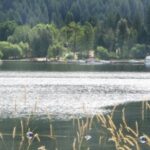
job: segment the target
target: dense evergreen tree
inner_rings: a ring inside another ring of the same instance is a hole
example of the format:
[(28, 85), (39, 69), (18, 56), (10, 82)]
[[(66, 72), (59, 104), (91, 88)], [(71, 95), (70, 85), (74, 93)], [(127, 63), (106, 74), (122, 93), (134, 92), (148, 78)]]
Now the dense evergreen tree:
[(9, 36), (7, 40), (10, 42), (14, 43), (18, 43), (22, 42), (26, 43), (24, 42), (29, 42), (29, 34), (31, 31), (31, 30), (30, 26), (26, 25), (21, 25), (23, 26), (18, 26), (14, 31), (12, 35)]
[(49, 45), (51, 45), (53, 41), (53, 31), (51, 30), (51, 26), (49, 25), (39, 24), (34, 27), (33, 28), (31, 31), (29, 36), (30, 46), (32, 49), (32, 55), (35, 57), (46, 57), (47, 55), (47, 53)]
[(6, 41), (8, 37), (9, 35), (10, 37), (11, 33), (12, 35), (17, 25), (16, 22), (12, 21), (8, 21), (0, 23), (0, 40), (2, 41)]
[[(0, 0), (0, 41), (7, 41), (14, 44), (18, 44), (22, 43), (22, 47), (26, 47), (26, 52), (21, 56), (31, 56), (31, 52), (34, 57), (42, 57), (47, 56), (47, 52), (53, 50), (55, 53), (57, 48), (60, 50), (67, 48), (69, 54), (75, 53), (87, 55), (88, 51), (92, 49), (96, 51), (98, 47), (104, 47), (102, 48), (107, 49), (108, 53), (112, 56), (118, 57), (118, 54), (122, 58), (129, 58), (132, 54), (132, 57), (137, 56), (134, 52), (137, 47), (138, 51), (143, 46), (149, 47), (150, 41), (150, 0), (12, 0)], [(144, 57), (148, 52), (147, 48), (144, 49)], [(0, 58), (3, 52), (0, 49)], [(101, 48), (98, 51), (104, 50)], [(138, 53), (138, 59), (140, 54)], [(137, 45), (140, 44), (141, 46)]]

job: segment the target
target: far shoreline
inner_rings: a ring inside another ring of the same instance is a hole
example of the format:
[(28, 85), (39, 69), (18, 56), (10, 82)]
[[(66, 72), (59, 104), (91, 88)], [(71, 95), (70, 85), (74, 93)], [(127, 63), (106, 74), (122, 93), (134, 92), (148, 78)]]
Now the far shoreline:
[(119, 59), (106, 60), (102, 60), (88, 59), (83, 59), (77, 60), (71, 59), (65, 60), (61, 59), (63, 60), (59, 59), (61, 60), (52, 60), (45, 58), (47, 57), (43, 57), (41, 58), (33, 58), (17, 59), (10, 59), (0, 60), (0, 62), (17, 62), (15, 61), (22, 62), (46, 62), (54, 64), (56, 63), (56, 64), (60, 63), (61, 65), (61, 63), (66, 64), (119, 64), (117, 63), (122, 64), (144, 64), (144, 59), (121, 59), (117, 60)]

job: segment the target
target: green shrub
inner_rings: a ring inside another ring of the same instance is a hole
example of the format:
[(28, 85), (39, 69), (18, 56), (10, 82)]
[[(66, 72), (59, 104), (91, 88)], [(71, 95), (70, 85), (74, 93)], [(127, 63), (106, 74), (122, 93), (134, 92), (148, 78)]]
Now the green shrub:
[(15, 44), (12, 44), (8, 42), (0, 42), (0, 51), (1, 51), (3, 55), (2, 54), (2, 59), (17, 58), (23, 57), (22, 56), (22, 50), (19, 45)]
[(144, 56), (148, 55), (146, 54), (150, 52), (150, 50), (149, 46), (145, 47), (147, 46), (143, 44), (135, 44), (137, 45), (133, 45), (135, 46), (131, 48), (130, 53), (130, 57), (133, 58), (138, 59), (142, 59), (146, 57)]
[(66, 59), (71, 59), (69, 60), (74, 59), (74, 53), (70, 52), (68, 53), (66, 53), (65, 58)]
[(0, 50), (0, 59), (2, 59), (3, 55), (3, 54)]
[(23, 57), (30, 57), (31, 55), (31, 51), (28, 43), (19, 42), (21, 43), (18, 44), (21, 49), (22, 49), (22, 53)]
[(96, 57), (100, 59), (107, 59), (105, 60), (109, 59), (109, 53), (107, 49), (101, 46), (99, 46), (98, 48), (97, 46), (96, 53)]
[(81, 51), (78, 55), (78, 59), (87, 59), (88, 58), (88, 54), (84, 52), (82, 53)]
[(119, 59), (119, 56), (114, 52), (110, 52), (109, 54), (109, 58), (112, 59)]
[(59, 59), (61, 57), (65, 57), (63, 56), (66, 50), (66, 47), (65, 49), (62, 45), (58, 44), (55, 44), (57, 45), (50, 46), (48, 49), (48, 57), (50, 58), (54, 58)]

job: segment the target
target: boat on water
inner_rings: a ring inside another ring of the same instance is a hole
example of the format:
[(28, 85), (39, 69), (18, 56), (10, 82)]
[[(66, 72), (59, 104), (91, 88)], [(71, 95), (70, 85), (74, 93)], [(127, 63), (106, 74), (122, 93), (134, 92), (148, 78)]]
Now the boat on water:
[(97, 60), (93, 59), (89, 59), (87, 60), (86, 61), (86, 65), (97, 65), (110, 64), (110, 61), (108, 60)]
[(144, 63), (146, 66), (150, 66), (150, 55), (148, 56), (146, 56), (144, 62)]

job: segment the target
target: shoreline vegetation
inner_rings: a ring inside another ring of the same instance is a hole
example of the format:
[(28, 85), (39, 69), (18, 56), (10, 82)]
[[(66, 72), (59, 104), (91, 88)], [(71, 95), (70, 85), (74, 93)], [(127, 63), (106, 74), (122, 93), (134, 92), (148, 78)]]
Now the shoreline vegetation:
[[(105, 109), (112, 110), (105, 114), (98, 114), (92, 117), (87, 117), (81, 118), (76, 117), (71, 120), (67, 121), (60, 121), (56, 122), (52, 119), (50, 114), (47, 114), (46, 119), (42, 121), (34, 116), (30, 115), (26, 118), (21, 118), (15, 121), (12, 120), (10, 126), (5, 128), (2, 124), (6, 122), (0, 122), (0, 147), (4, 150), (12, 149), (19, 150), (46, 150), (50, 149), (75, 150), (101, 149), (112, 150), (132, 150), (130, 149), (139, 150), (149, 150), (150, 146), (149, 123), (150, 105), (149, 101), (141, 101), (141, 102), (125, 104), (107, 108)], [(9, 122), (12, 119), (8, 118), (10, 119), (5, 119)], [(29, 138), (28, 133), (32, 133)], [(7, 132), (10, 131), (10, 133)]]
[(66, 60), (62, 59), (58, 60), (54, 59), (48, 59), (45, 57), (41, 57), (43, 58), (33, 58), (17, 59), (8, 59), (0, 60), (2, 62), (16, 61), (20, 62), (18, 61), (31, 62), (42, 62), (55, 63), (70, 64), (70, 63), (73, 64), (115, 64), (117, 63), (124, 64), (128, 63), (133, 64), (144, 64), (144, 59), (129, 59), (113, 60), (115, 59), (111, 60), (99, 60), (91, 59), (75, 60)]
[(123, 59), (143, 59), (150, 54), (150, 16), (149, 14), (150, 2), (146, 0), (126, 0), (122, 1), (118, 0), (107, 1), (101, 0), (67, 0), (57, 1), (53, 0), (35, 1), (24, 0), (24, 2), (17, 0), (12, 1), (10, 0), (3, 0), (0, 4), (0, 59), (15, 59), (45, 57), (49, 59), (54, 58), (57, 60), (62, 59), (81, 60), (91, 58), (102, 60), (109, 60), (113, 59), (118, 60)]
[[(134, 43), (129, 45), (128, 41), (121, 41), (121, 43), (117, 41), (113, 41), (113, 45), (119, 45), (123, 42), (122, 46), (114, 46), (111, 49), (106, 46), (99, 44), (94, 44), (98, 37), (95, 37), (97, 32), (94, 26), (89, 23), (85, 23), (85, 25), (81, 25), (72, 21), (71, 23), (60, 29), (53, 24), (38, 24), (31, 28), (30, 25), (16, 25), (16, 26), (12, 33), (8, 36), (6, 40), (0, 38), (0, 59), (4, 60), (6, 59), (10, 60), (15, 59), (35, 59), (39, 60), (44, 57), (48, 60), (57, 60), (55, 61), (64, 60), (86, 60), (90, 59), (101, 60), (114, 60), (139, 59), (143, 59), (149, 54), (150, 50), (150, 45), (144, 44)], [(0, 30), (5, 28), (8, 29), (2, 32), (6, 32), (9, 30), (13, 30), (9, 27), (14, 23), (11, 21), (9, 21), (4, 23), (5, 24), (0, 23)], [(78, 27), (78, 31), (74, 30), (76, 29), (73, 29)], [(88, 30), (88, 34), (86, 33)], [(105, 41), (108, 42), (110, 41)]]

